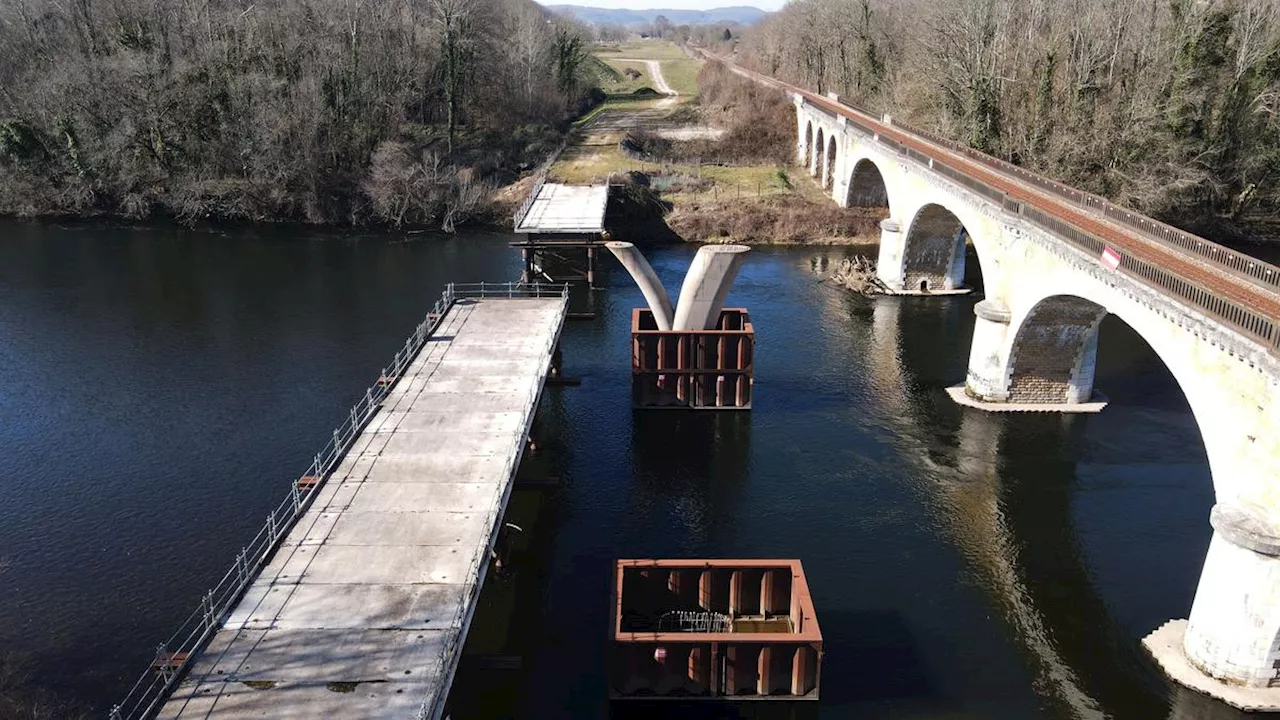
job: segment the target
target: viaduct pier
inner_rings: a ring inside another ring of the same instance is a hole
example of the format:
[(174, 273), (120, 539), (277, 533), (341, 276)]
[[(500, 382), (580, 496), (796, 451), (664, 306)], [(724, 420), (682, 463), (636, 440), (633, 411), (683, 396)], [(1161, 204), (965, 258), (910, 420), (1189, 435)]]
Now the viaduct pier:
[(1096, 411), (1103, 400), (1093, 390), (1099, 323), (1109, 314), (1119, 317), (1143, 338), (1168, 367), (1186, 397), (1202, 433), (1217, 501), (1208, 519), (1214, 531), (1189, 618), (1164, 624), (1143, 641), (1166, 672), (1178, 682), (1241, 708), (1280, 711), (1280, 419), (1280, 268), (1234, 251), (881, 114), (759, 74), (704, 51), (708, 60), (725, 63), (733, 73), (791, 95), (797, 118), (796, 159), (841, 206), (881, 206), (889, 212), (881, 227), (877, 273), (882, 282), (897, 293), (931, 295), (961, 289), (968, 244), (976, 251), (986, 296), (978, 305), (967, 375), (951, 396), (978, 411)]

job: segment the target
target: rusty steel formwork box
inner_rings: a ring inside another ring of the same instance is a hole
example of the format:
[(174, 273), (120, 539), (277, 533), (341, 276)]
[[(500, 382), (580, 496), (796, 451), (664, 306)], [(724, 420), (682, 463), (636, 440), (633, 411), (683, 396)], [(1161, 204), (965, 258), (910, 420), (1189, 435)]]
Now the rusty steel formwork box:
[(617, 560), (614, 586), (610, 694), (611, 700), (818, 700), (823, 651), (822, 637), (800, 561), (796, 560), (648, 560)]
[(681, 409), (748, 410), (751, 406), (754, 377), (754, 329), (747, 311), (741, 308), (723, 308), (715, 330), (675, 331), (658, 331), (651, 309), (634, 308), (632, 318), (632, 385), (633, 407), (647, 409)]

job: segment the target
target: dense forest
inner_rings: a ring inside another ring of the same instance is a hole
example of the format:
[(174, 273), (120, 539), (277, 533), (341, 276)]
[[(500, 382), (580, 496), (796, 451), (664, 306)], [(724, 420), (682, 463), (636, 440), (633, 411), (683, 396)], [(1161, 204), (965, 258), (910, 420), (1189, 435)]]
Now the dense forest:
[(594, 88), (586, 37), (581, 29), (552, 16), (529, 0), (290, 0), (7, 0), (0, 4), (0, 213), (177, 217), (181, 220), (283, 220), (319, 223), (391, 223), (451, 227), (483, 208), (488, 185), (539, 161), (560, 142), (566, 120), (577, 112)]
[(968, 143), (977, 148), (1137, 208), (1190, 226), (1239, 227), (1245, 221), (1276, 218), (1280, 199), (1280, 0), (798, 0), (744, 33), (737, 49), (743, 60), (757, 69), (853, 100)]

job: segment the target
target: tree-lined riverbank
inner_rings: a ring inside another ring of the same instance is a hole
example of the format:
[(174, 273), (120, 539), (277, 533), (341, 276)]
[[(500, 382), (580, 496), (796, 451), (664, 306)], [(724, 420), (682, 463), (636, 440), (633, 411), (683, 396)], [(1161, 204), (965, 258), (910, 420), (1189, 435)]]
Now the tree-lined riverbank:
[(250, 221), (450, 227), (487, 212), (490, 189), (542, 160), (561, 140), (565, 126), (589, 98), (596, 83), (581, 28), (561, 22), (530, 0), (428, 0), (422, 3), (303, 0), (299, 2), (171, 4), (126, 0), (109, 4), (21, 0), (0, 7), (0, 214)]
[(1280, 215), (1280, 64), (1280, 3), (1275, 0), (1138, 2), (1023, 2), (1019, 0), (797, 0), (743, 33), (738, 58), (755, 69), (821, 92), (832, 92), (1087, 191), (1216, 237), (1275, 233), (1262, 226)]

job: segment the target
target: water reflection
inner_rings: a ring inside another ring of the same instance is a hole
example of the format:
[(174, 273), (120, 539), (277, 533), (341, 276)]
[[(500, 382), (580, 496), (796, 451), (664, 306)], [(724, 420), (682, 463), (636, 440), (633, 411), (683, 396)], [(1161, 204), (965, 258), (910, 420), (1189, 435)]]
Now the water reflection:
[[(1137, 638), (1119, 627), (1096, 585), (1075, 532), (1080, 448), (1086, 446), (1089, 418), (1082, 416), (1036, 415), (996, 415), (949, 406), (937, 397), (937, 387), (959, 379), (944, 377), (954, 362), (939, 357), (937, 337), (955, 336), (959, 322), (955, 310), (970, 311), (972, 302), (949, 301), (950, 309), (922, 302), (905, 306), (891, 298), (874, 299), (868, 327), (872, 335), (871, 371), (886, 391), (878, 397), (898, 419), (899, 441), (910, 448), (901, 454), (919, 464), (939, 511), (938, 518), (968, 559), (980, 585), (986, 588), (1034, 667), (1039, 691), (1061, 709), (1053, 714), (1071, 717), (1157, 717), (1168, 707), (1171, 717), (1236, 717), (1230, 707), (1176, 687), (1175, 692), (1138, 646)], [(1127, 328), (1110, 328), (1117, 348), (1102, 349), (1100, 364), (1142, 364), (1148, 384), (1154, 369), (1160, 397), (1177, 396), (1181, 416), (1191, 414), (1166, 369), (1149, 367), (1154, 353)], [(957, 345), (964, 348), (971, 332), (971, 320)], [(1208, 468), (1200, 449), (1201, 466)]]
[[(1203, 556), (1211, 489), (1196, 426), (1171, 380), (1137, 337), (1103, 323), (1097, 384), (1114, 402), (1098, 417), (996, 416), (959, 409), (942, 390), (965, 376), (974, 299), (860, 298), (816, 282), (814, 272), (850, 251), (831, 249), (754, 249), (729, 301), (750, 308), (759, 338), (755, 407), (750, 413), (631, 412), (628, 313), (643, 300), (623, 275), (606, 292), (574, 293), (573, 307), (599, 316), (565, 327), (565, 373), (583, 378), (581, 387), (549, 389), (540, 410), (541, 456), (529, 474), (564, 479), (552, 490), (516, 493), (507, 519), (525, 528), (513, 574), (487, 585), (475, 650), (519, 657), (519, 671), (477, 681), (457, 717), (603, 717), (608, 589), (613, 559), (629, 556), (801, 557), (826, 639), (822, 701), (795, 710), (825, 717), (1237, 717), (1217, 703), (1170, 686), (1143, 656), (1137, 639), (1170, 617), (1185, 616)], [(109, 230), (96, 237), (38, 225), (39, 233), (0, 245), (0, 513), (0, 645), (38, 651), (39, 677), (103, 706), (226, 564), (288, 482), (448, 280), (509, 279), (519, 260), (500, 237), (407, 245)], [(669, 287), (679, 287), (693, 248), (655, 249), (652, 261)]]
[(748, 477), (747, 465), (751, 450), (751, 413), (739, 411), (638, 410), (633, 412), (630, 451), (632, 474), (630, 506), (636, 516), (629, 521), (641, 526), (677, 528), (684, 544), (672, 557), (689, 557), (707, 545), (710, 537), (718, 530), (721, 518), (735, 516), (735, 508), (741, 501), (743, 481)]
[[(1001, 499), (1001, 440), (1004, 430), (1004, 417), (973, 411), (927, 412), (948, 409), (928, 400), (925, 388), (946, 383), (944, 369), (952, 363), (938, 357), (936, 342), (925, 348), (922, 335), (956, 336), (961, 312), (971, 309), (971, 302), (906, 299), (910, 306), (898, 298), (876, 298), (869, 327), (877, 351), (869, 356), (876, 364), (872, 371), (884, 382), (884, 398), (898, 418), (899, 439), (913, 447), (902, 456), (916, 460), (929, 484), (921, 490), (931, 495), (940, 512), (936, 516), (963, 552), (1034, 663), (1038, 686), (1073, 718), (1103, 717), (1098, 705), (1083, 689), (1074, 671), (1060, 656), (1041, 615), (1023, 583), (1015, 549), (1018, 544), (1006, 525), (1006, 516)], [(901, 318), (904, 311), (913, 314), (910, 332), (903, 332)], [(953, 433), (953, 441), (939, 444), (934, 436)]]

